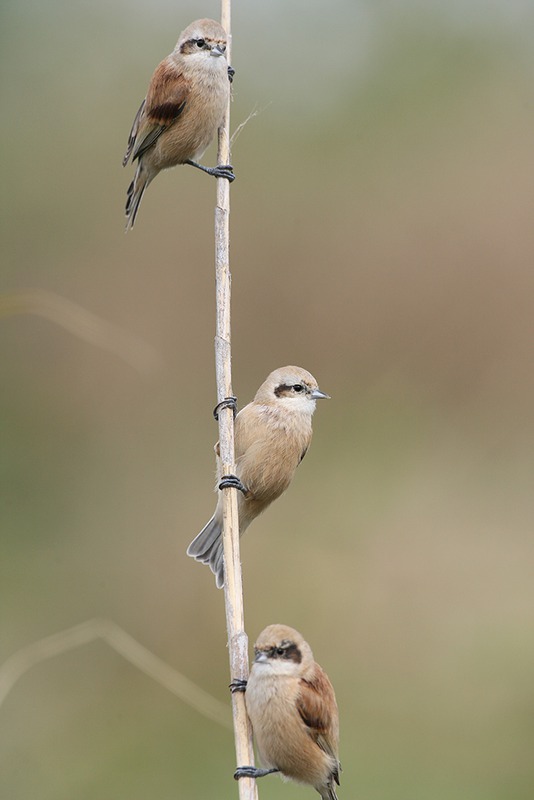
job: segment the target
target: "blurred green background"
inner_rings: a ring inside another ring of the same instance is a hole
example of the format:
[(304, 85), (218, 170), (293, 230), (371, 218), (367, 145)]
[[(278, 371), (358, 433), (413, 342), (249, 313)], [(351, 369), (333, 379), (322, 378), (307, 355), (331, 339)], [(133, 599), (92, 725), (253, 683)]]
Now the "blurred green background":
[[(534, 5), (530, 2), (439, 2), (259, 0), (233, 4), (234, 129), (255, 109), (259, 110), (234, 143), (231, 229), (234, 389), (244, 405), (271, 369), (292, 362), (309, 369), (333, 399), (317, 408), (313, 445), (289, 492), (258, 520), (243, 541), (246, 619), (250, 639), (272, 621), (300, 628), (336, 687), (341, 716), (342, 800), (531, 800), (534, 790), (533, 292), (534, 230)], [(97, 615), (110, 619), (218, 699), (229, 703), (223, 598), (208, 570), (185, 557), (185, 547), (213, 512), (214, 374), (213, 181), (188, 168), (160, 174), (144, 198), (135, 230), (124, 236), (123, 205), (132, 170), (120, 167), (130, 125), (153, 70), (192, 18), (220, 15), (218, 2), (91, 2), (4, 0), (2, 7), (2, 295), (40, 289), (74, 303), (115, 326), (101, 348), (43, 317), (46, 294), (25, 314), (0, 309), (2, 382), (0, 397), (1, 455), (0, 661), (35, 640)], [(233, 735), (190, 709), (101, 643), (92, 643), (37, 665), (18, 682), (0, 709), (0, 796), (9, 800), (235, 798)], [(259, 784), (264, 800), (305, 800), (315, 793), (272, 777)], [(124, 336), (131, 359), (116, 352)]]

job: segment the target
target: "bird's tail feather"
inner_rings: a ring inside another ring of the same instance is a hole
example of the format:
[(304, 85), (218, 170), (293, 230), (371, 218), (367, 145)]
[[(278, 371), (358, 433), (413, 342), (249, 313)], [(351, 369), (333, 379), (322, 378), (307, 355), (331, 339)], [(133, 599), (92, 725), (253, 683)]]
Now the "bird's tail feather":
[[(321, 787), (319, 790), (322, 800), (338, 800), (338, 799), (334, 785), (334, 775), (329, 783), (325, 786)], [(338, 784), (339, 782), (336, 777), (335, 779)]]
[(216, 584), (219, 589), (224, 585), (224, 566), (222, 536), (222, 525), (220, 520), (213, 516), (202, 530), (190, 544), (187, 550), (187, 554), (196, 560), (209, 565), (216, 578)]
[(133, 228), (138, 210), (144, 193), (151, 179), (150, 175), (143, 168), (141, 163), (139, 163), (133, 180), (129, 186), (127, 192), (127, 198), (125, 212), (127, 218), (126, 231)]
[(333, 786), (329, 786), (324, 792), (321, 792), (321, 796), (322, 800), (338, 800), (338, 798), (335, 790)]

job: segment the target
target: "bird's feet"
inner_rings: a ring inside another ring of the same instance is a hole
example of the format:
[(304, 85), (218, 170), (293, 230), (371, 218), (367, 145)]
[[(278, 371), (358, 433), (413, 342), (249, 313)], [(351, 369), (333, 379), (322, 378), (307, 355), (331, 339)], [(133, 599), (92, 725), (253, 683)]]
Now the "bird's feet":
[(243, 679), (234, 679), (229, 685), (230, 690), (232, 694), (238, 692), (245, 692), (247, 685), (247, 680)]
[(233, 81), (233, 79), (235, 74), (235, 70), (232, 66), (228, 66), (228, 78), (231, 84)]
[(235, 780), (237, 780), (244, 777), (249, 778), (260, 778), (273, 773), (279, 772), (278, 768), (265, 769), (261, 769), (251, 766), (243, 766), (237, 768), (233, 776)]
[(233, 165), (216, 165), (218, 166), (209, 169), (209, 174), (210, 174), (217, 178), (226, 178), (230, 183), (234, 181), (236, 176), (233, 172)]
[(227, 476), (222, 476), (218, 486), (219, 490), (226, 488), (234, 488), (246, 495), (248, 491), (239, 478), (235, 475), (225, 475)]
[(224, 408), (231, 408), (233, 412), (234, 418), (235, 418), (237, 410), (237, 397), (233, 396), (230, 396), (225, 398), (214, 407), (213, 414), (214, 418), (218, 421), (219, 417), (219, 412)]
[(232, 165), (218, 165), (215, 167), (207, 167), (192, 160), (186, 160), (185, 163), (195, 167), (217, 178), (225, 178), (231, 183), (235, 178)]

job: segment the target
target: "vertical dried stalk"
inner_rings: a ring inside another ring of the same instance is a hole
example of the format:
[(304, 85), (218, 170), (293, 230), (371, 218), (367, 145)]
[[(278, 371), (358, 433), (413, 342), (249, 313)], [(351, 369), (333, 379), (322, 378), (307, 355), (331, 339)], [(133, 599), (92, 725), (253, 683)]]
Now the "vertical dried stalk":
[[(223, 538), (225, 565), (225, 603), (231, 680), (248, 678), (248, 644), (244, 626), (244, 614), (241, 567), (239, 549), (239, 527), (236, 488), (225, 488), (223, 492)], [(230, 318), (231, 278), (229, 264), (229, 182), (221, 177), (217, 182), (217, 200), (215, 214), (216, 319), (215, 355), (218, 402), (232, 396), (231, 365), (231, 333)], [(237, 765), (254, 764), (251, 727), (247, 716), (243, 693), (237, 692), (232, 695), (234, 730)], [(234, 433), (233, 414), (231, 408), (222, 408), (219, 413), (219, 435), (222, 475), (235, 474)], [(230, 108), (229, 106), (219, 134), (218, 164), (230, 164), (230, 143), (229, 130)], [(222, 10), (221, 23), (228, 35), (227, 53), (229, 64), (231, 57), (231, 0), (222, 0)], [(243, 778), (238, 781), (240, 800), (257, 800), (256, 780)]]

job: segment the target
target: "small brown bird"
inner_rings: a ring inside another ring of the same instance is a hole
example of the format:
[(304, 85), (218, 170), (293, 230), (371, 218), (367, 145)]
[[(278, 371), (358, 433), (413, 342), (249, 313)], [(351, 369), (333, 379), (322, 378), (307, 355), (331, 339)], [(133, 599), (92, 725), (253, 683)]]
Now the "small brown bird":
[[(316, 379), (303, 368), (288, 365), (272, 372), (258, 390), (253, 401), (241, 410), (235, 419), (235, 450), (237, 487), (241, 490), (238, 499), (240, 536), (261, 512), (287, 489), (299, 464), (307, 452), (312, 436), (312, 416), (318, 399), (330, 397), (319, 389)], [(187, 554), (209, 565), (216, 578), (217, 588), (224, 585), (224, 569), (222, 535), (222, 496), (220, 493), (214, 515), (189, 546)], [(221, 479), (218, 443), (215, 447), (217, 458), (217, 486)]]
[(219, 23), (210, 19), (201, 19), (192, 23), (181, 33), (173, 52), (158, 65), (151, 79), (146, 96), (141, 105), (133, 122), (123, 163), (139, 160), (135, 176), (128, 189), (126, 206), (127, 230), (133, 226), (143, 194), (148, 185), (161, 170), (181, 164), (190, 164), (212, 175), (233, 181), (234, 177), (231, 165), (220, 165), (211, 169), (196, 162), (202, 155), (214, 137), (223, 120), (230, 93), (230, 84), (234, 71), (228, 65), (225, 54), (227, 43), (226, 33)]
[[(339, 731), (338, 712), (334, 690), (328, 677), (320, 665), (315, 662), (311, 649), (298, 631), (285, 625), (273, 624), (264, 629), (255, 643), (255, 658), (246, 687), (245, 700), (260, 757), (266, 768), (262, 769), (246, 766), (238, 768), (234, 777), (261, 777), (272, 772), (280, 772), (282, 777), (313, 786), (324, 800), (337, 800), (334, 782), (339, 785), (340, 764), (338, 758)], [(244, 689), (244, 683), (238, 687)]]

